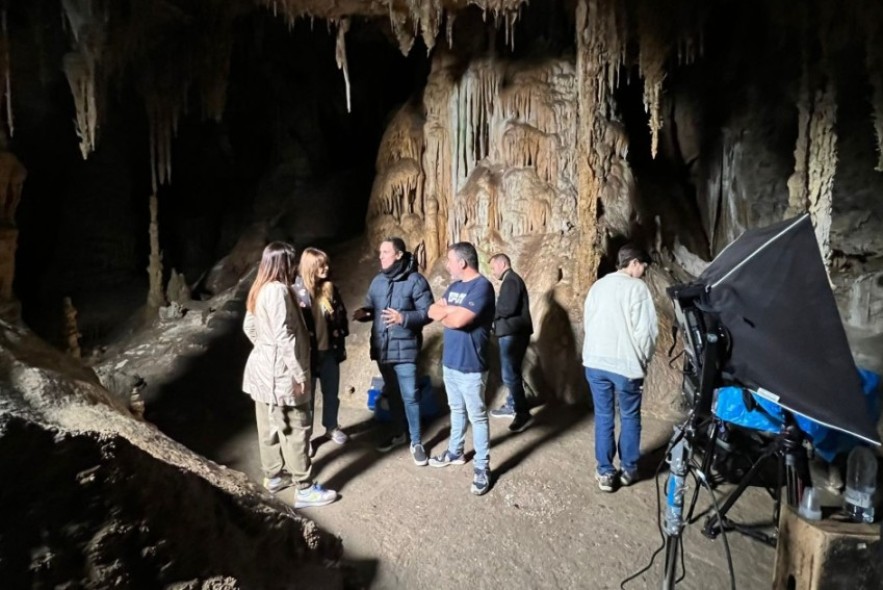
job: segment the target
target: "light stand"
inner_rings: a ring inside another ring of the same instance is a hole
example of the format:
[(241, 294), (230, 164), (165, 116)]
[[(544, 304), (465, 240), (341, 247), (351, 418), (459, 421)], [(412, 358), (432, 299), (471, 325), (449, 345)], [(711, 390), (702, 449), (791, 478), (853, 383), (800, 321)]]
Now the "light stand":
[[(720, 359), (722, 335), (715, 331), (711, 331), (705, 334), (696, 406), (683, 425), (676, 427), (666, 458), (669, 468), (669, 474), (666, 486), (666, 505), (663, 529), (665, 552), (663, 590), (671, 590), (675, 587), (678, 556), (682, 539), (681, 535), (685, 524), (684, 511), (684, 497), (686, 490), (686, 479), (691, 463), (697, 423), (702, 417), (711, 413), (711, 399), (718, 373), (718, 364)], [(695, 496), (691, 504), (695, 504)]]

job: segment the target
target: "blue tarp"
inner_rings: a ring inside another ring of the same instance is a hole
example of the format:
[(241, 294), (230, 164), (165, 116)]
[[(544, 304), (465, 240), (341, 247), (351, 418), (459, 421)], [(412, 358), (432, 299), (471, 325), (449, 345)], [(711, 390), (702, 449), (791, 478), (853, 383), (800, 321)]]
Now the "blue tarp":
[[(780, 432), (784, 422), (783, 408), (775, 403), (741, 387), (730, 386), (717, 389), (714, 410), (715, 415), (727, 422), (746, 428), (775, 434)], [(810, 440), (819, 456), (830, 462), (840, 453), (844, 453), (863, 443), (860, 439), (836, 429), (828, 427), (801, 415), (794, 413), (794, 417), (798, 426)], [(876, 424), (880, 416), (880, 401), (878, 393), (881, 378), (878, 374), (858, 368), (868, 412)], [(747, 390), (755, 404), (763, 409), (750, 409), (746, 407), (744, 394)]]

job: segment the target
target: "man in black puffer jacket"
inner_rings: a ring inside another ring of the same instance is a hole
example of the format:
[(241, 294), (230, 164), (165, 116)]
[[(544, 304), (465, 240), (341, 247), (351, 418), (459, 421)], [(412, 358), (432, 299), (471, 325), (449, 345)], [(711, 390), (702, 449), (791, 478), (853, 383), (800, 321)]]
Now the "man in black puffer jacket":
[[(370, 352), (371, 359), (376, 361), (384, 381), (384, 387), (397, 432), (377, 449), (386, 452), (410, 440), (410, 450), (415, 464), (422, 466), (427, 464), (428, 460), (421, 438), (420, 410), (416, 382), (416, 362), (422, 346), (422, 328), (430, 322), (427, 312), (434, 299), (427, 280), (418, 272), (415, 258), (407, 251), (403, 239), (391, 236), (382, 242), (379, 249), (380, 271), (372, 281), (362, 307), (354, 312), (353, 319), (357, 321), (373, 321)], [(405, 422), (409, 430), (405, 434)]]

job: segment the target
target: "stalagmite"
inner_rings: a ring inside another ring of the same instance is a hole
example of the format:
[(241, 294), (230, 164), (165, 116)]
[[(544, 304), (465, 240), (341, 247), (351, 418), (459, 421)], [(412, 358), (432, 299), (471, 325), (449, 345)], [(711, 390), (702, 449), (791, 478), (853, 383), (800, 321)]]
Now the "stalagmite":
[(150, 245), (149, 264), (147, 268), (149, 283), (149, 289), (147, 301), (148, 310), (154, 312), (166, 304), (162, 286), (162, 254), (159, 243), (158, 222), (157, 217), (158, 209), (157, 198), (155, 194), (150, 196), (150, 224), (149, 229)]
[(79, 331), (77, 321), (77, 310), (73, 305), (70, 297), (63, 297), (64, 330), (63, 336), (66, 346), (66, 350), (67, 354), (77, 359), (81, 358), (81, 351), (79, 341), (82, 335)]
[(336, 60), (338, 68), (343, 71), (345, 85), (347, 112), (351, 112), (351, 94), (350, 83), (346, 53), (345, 36), (347, 31), (349, 30), (350, 22), (349, 18), (344, 18), (339, 21), (335, 53)]

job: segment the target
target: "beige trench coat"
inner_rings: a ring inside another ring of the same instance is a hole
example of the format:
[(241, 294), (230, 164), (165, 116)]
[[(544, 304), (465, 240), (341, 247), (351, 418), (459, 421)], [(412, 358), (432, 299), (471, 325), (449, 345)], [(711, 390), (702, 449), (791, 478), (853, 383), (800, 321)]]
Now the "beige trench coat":
[[(310, 403), (310, 336), (298, 305), (294, 303), (293, 294), (287, 286), (276, 281), (265, 284), (258, 295), (254, 313), (246, 312), (243, 329), (254, 347), (248, 358), (245, 369), (242, 389), (256, 401), (279, 406), (296, 406)], [(303, 389), (295, 394), (295, 383), (303, 383)]]

